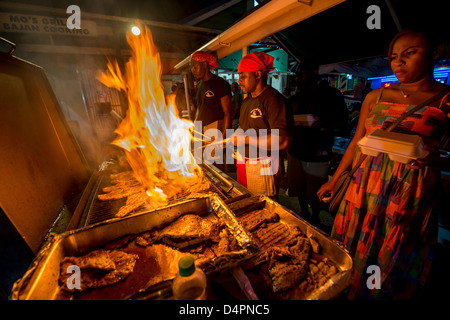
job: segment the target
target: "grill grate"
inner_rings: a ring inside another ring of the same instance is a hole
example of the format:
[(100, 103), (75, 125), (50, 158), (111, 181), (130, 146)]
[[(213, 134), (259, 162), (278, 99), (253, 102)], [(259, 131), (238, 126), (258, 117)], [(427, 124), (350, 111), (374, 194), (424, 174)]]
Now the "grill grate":
[[(109, 174), (103, 174), (99, 179), (97, 186), (94, 190), (91, 201), (91, 205), (86, 207), (87, 212), (85, 214), (86, 217), (84, 226), (90, 225), (114, 218), (119, 209), (126, 204), (126, 198), (116, 200), (102, 201), (97, 199), (97, 195), (101, 193), (103, 188), (111, 185)], [(221, 182), (208, 171), (204, 170), (206, 176), (211, 183), (209, 189), (202, 192), (207, 193), (215, 193), (223, 200), (231, 199), (231, 195), (223, 191), (220, 186)], [(170, 205), (187, 199), (191, 192), (181, 192), (168, 199), (168, 205)], [(130, 214), (141, 212), (147, 209), (145, 205), (142, 205), (131, 212)]]

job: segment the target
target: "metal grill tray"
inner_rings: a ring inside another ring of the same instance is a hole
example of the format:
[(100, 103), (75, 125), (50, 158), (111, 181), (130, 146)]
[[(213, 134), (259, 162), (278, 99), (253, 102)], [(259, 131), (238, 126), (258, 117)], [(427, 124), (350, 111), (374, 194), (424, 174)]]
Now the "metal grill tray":
[(254, 195), (256, 196), (232, 203), (228, 208), (234, 212), (238, 219), (241, 213), (264, 208), (279, 215), (281, 223), (298, 226), (303, 233), (308, 236), (313, 236), (319, 243), (321, 247), (321, 254), (331, 260), (338, 270), (338, 273), (334, 275), (321, 287), (312, 291), (309, 295), (305, 297), (305, 300), (326, 300), (335, 298), (344, 290), (349, 286), (353, 267), (353, 261), (347, 250), (337, 241), (332, 239), (322, 231), (313, 226), (288, 209), (264, 195)]
[[(104, 201), (98, 200), (97, 196), (103, 192), (101, 191), (104, 187), (111, 186), (110, 179), (111, 172), (107, 171), (108, 165), (113, 166), (114, 162), (109, 162), (105, 161), (102, 165), (102, 169), (94, 174), (91, 178), (91, 187), (85, 189), (86, 202), (76, 208), (81, 219), (74, 228), (83, 227), (101, 222), (115, 217), (120, 208), (126, 204), (127, 197), (121, 199)], [(214, 193), (219, 196), (222, 200), (229, 201), (238, 196), (242, 195), (243, 191), (238, 189), (232, 182), (223, 177), (213, 168), (205, 164), (200, 166), (205, 176), (211, 183), (209, 190), (202, 191), (202, 193)], [(171, 205), (187, 199), (190, 194), (190, 192), (177, 194), (175, 197), (170, 198), (167, 205)], [(148, 211), (144, 204), (131, 212), (130, 214), (134, 214)]]
[[(255, 241), (217, 195), (210, 194), (200, 198), (188, 200), (162, 208), (122, 218), (116, 218), (58, 235), (53, 233), (47, 243), (43, 246), (24, 276), (15, 283), (12, 292), (11, 299), (29, 300), (50, 300), (62, 297), (59, 283), (60, 263), (64, 257), (84, 254), (101, 247), (114, 240), (127, 235), (138, 234), (169, 224), (184, 214), (194, 214), (203, 215), (214, 214), (225, 223), (233, 237), (235, 237), (242, 250), (236, 253), (234, 257), (227, 259), (218, 259), (211, 262), (209, 273), (223, 271), (233, 267), (243, 260), (248, 259), (259, 249)], [(121, 282), (94, 290), (111, 291)], [(106, 295), (98, 298), (109, 299)], [(137, 291), (143, 288), (136, 288)]]

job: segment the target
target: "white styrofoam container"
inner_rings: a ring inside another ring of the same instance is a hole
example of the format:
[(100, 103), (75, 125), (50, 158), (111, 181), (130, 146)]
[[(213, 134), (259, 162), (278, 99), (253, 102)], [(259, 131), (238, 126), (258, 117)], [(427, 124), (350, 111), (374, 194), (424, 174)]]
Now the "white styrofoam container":
[(424, 158), (429, 152), (425, 150), (425, 146), (421, 137), (417, 135), (407, 134), (392, 132), (388, 132), (380, 129), (376, 129), (368, 135), (362, 138), (358, 143), (361, 149), (362, 153), (372, 156), (377, 156), (381, 153), (387, 153), (391, 160), (407, 164), (416, 159)]
[(306, 126), (310, 127), (311, 125), (312, 127), (313, 123), (317, 121), (317, 117), (311, 114), (302, 114), (298, 115), (294, 115), (294, 121), (295, 125)]

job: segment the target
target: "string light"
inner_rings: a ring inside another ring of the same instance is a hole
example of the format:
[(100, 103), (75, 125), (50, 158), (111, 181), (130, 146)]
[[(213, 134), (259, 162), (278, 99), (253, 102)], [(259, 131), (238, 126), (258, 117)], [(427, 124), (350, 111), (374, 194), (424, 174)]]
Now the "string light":
[(131, 30), (134, 35), (136, 36), (140, 35), (141, 31), (140, 30), (137, 26), (133, 26)]

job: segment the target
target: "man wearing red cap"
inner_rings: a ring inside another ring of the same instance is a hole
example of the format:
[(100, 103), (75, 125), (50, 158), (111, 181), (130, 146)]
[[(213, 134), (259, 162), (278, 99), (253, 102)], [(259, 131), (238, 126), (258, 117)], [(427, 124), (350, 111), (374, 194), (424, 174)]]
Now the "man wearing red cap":
[(282, 94), (267, 84), (267, 74), (274, 69), (273, 64), (274, 58), (262, 52), (255, 52), (244, 57), (238, 65), (239, 83), (242, 91), (248, 95), (244, 100), (241, 107), (238, 129), (231, 140), (234, 145), (238, 146), (237, 163), (237, 181), (254, 193), (260, 193), (276, 198), (278, 191), (276, 179), (280, 163), (279, 162), (278, 152), (287, 148), (291, 139), (288, 132), (288, 120), (286, 110), (285, 100)]
[[(231, 92), (231, 88), (227, 81), (217, 75), (211, 73), (211, 69), (218, 68), (217, 58), (209, 52), (197, 51), (190, 57), (191, 70), (194, 77), (198, 80), (195, 99), (196, 105), (196, 110), (195, 121), (202, 121), (203, 133), (209, 129), (217, 129), (221, 131), (223, 138), (226, 134), (226, 129), (231, 128), (232, 115)], [(225, 168), (223, 164), (215, 164), (221, 171)]]
[(223, 136), (225, 136), (226, 129), (231, 128), (231, 88), (227, 81), (211, 72), (211, 69), (218, 68), (217, 60), (215, 56), (207, 52), (197, 51), (192, 55), (190, 60), (191, 66), (191, 70), (195, 78), (198, 80), (195, 101), (196, 99), (196, 121), (202, 121), (203, 128), (217, 121), (217, 129), (222, 131)]

